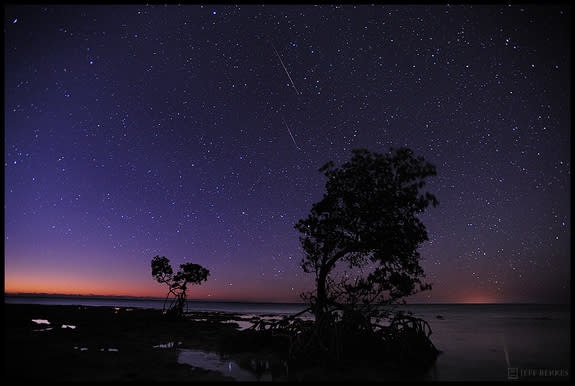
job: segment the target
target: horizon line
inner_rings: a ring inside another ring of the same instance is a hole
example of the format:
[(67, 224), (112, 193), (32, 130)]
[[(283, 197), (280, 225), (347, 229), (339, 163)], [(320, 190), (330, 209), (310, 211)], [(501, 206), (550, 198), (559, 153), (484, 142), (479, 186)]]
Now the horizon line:
[[(164, 297), (150, 296), (120, 295), (85, 294), (69, 294), (57, 293), (35, 292), (5, 292), (4, 296), (25, 296), (48, 297), (75, 297), (98, 298), (120, 298), (131, 299), (164, 300)], [(404, 304), (400, 303), (392, 304), (393, 305), (473, 305), (490, 305), (523, 304), (538, 305), (542, 304), (557, 305), (571, 305), (570, 301), (561, 303), (525, 301), (513, 301), (509, 302), (415, 302), (411, 303), (407, 302)], [(305, 302), (297, 301), (277, 301), (255, 300), (240, 300), (224, 299), (202, 298), (188, 298), (187, 301), (225, 302), (246, 303), (273, 303), (306, 304)]]

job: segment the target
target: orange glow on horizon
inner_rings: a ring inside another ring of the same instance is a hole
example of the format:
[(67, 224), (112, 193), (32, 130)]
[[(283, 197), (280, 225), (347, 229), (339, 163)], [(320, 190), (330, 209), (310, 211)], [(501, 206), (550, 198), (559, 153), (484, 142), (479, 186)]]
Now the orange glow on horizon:
[(120, 288), (116, 287), (112, 289), (94, 285), (91, 286), (87, 285), (82, 286), (82, 287), (70, 284), (66, 285), (59, 284), (55, 285), (43, 285), (41, 286), (36, 284), (28, 285), (23, 285), (20, 282), (16, 287), (6, 283), (5, 286), (5, 293), (9, 294), (26, 293), (38, 293), (54, 295), (78, 295), (123, 296), (146, 297), (161, 297), (166, 295), (161, 293), (161, 291), (154, 291), (149, 288), (142, 289), (125, 287), (127, 288)]
[[(14, 270), (5, 274), (5, 285), (4, 290), (6, 294), (29, 293), (29, 294), (78, 295), (145, 297), (164, 298), (167, 294), (168, 290), (166, 286), (156, 282), (151, 278), (147, 280), (131, 280), (120, 274), (103, 276), (87, 272), (64, 273), (60, 272), (34, 272)], [(255, 282), (243, 283), (232, 286), (219, 286), (214, 282), (209, 282), (199, 286), (189, 286), (187, 294), (188, 299), (197, 300), (264, 302), (300, 302), (299, 291), (291, 291), (274, 283), (264, 284)], [(444, 303), (487, 304), (504, 302), (497, 294), (487, 293), (479, 293), (475, 290), (443, 291), (439, 290), (428, 295), (434, 295), (430, 299), (424, 296), (415, 296), (410, 299), (410, 303)]]
[(72, 275), (60, 274), (56, 275), (30, 274), (24, 274), (14, 273), (9, 275), (5, 275), (4, 289), (5, 293), (38, 293), (72, 295), (91, 295), (114, 296), (139, 296), (162, 297), (162, 288), (152, 282), (148, 285), (131, 281), (126, 281), (110, 278), (97, 278), (82, 274)]
[[(164, 298), (167, 294), (167, 287), (156, 282), (144, 283), (137, 282), (127, 283), (116, 280), (102, 281), (90, 280), (80, 277), (43, 277), (39, 275), (35, 277), (19, 278), (13, 275), (5, 277), (5, 294), (19, 294), (80, 295), (145, 297)], [(251, 288), (210, 288), (206, 286), (190, 286), (187, 292), (188, 299), (195, 300), (212, 300), (280, 302), (299, 301), (299, 293), (291, 297), (280, 289), (265, 288), (265, 298), (261, 297), (262, 293)]]
[(495, 297), (488, 295), (470, 295), (463, 300), (462, 303), (469, 304), (487, 304), (498, 303), (498, 301)]
[[(102, 264), (71, 266), (44, 265), (40, 264), (33, 267), (5, 264), (4, 289), (6, 294), (78, 295), (144, 297), (165, 298), (168, 292), (167, 286), (156, 282), (151, 276), (147, 264), (127, 273), (123, 266), (114, 264), (110, 266)], [(290, 291), (291, 287), (277, 286), (277, 283), (264, 283), (252, 281), (244, 282), (238, 282), (233, 286), (220, 286), (214, 279), (200, 285), (193, 285), (188, 287), (187, 298), (193, 300), (276, 302), (300, 302), (299, 291)], [(25, 256), (14, 261), (26, 260)]]

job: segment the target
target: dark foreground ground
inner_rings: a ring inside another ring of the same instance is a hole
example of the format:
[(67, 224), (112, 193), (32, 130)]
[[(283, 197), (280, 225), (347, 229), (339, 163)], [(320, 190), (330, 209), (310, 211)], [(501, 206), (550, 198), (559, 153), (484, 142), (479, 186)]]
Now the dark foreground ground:
[[(163, 350), (152, 347), (179, 338), (192, 346), (210, 348), (216, 344), (218, 331), (224, 333), (225, 326), (198, 325), (201, 323), (168, 323), (162, 316), (160, 310), (146, 309), (132, 309), (107, 307), (63, 306), (4, 304), (3, 378), (19, 382), (34, 381), (178, 381), (186, 380), (213, 381), (229, 379), (219, 373), (177, 363), (177, 350)], [(51, 325), (36, 324), (31, 319), (47, 319)], [(72, 325), (77, 328), (61, 328), (62, 325)]]
[[(3, 369), (2, 380), (12, 383), (23, 383), (38, 381), (85, 381), (96, 382), (119, 381), (160, 381), (164, 382), (179, 381), (209, 382), (230, 381), (234, 379), (220, 372), (178, 363), (178, 353), (180, 349), (194, 349), (219, 353), (225, 348), (240, 363), (248, 357), (253, 365), (253, 359), (281, 359), (279, 353), (249, 343), (253, 341), (228, 321), (238, 316), (227, 313), (205, 312), (190, 314), (190, 319), (177, 322), (166, 320), (160, 310), (104, 307), (4, 304)], [(285, 371), (271, 379), (282, 381), (381, 381), (396, 378), (372, 366), (366, 367), (359, 363), (333, 368), (313, 368)], [(50, 325), (34, 323), (31, 319), (44, 319), (50, 321)], [(169, 342), (178, 342), (172, 347), (153, 347)], [(72, 324), (76, 328), (61, 328)], [(287, 369), (287, 362), (281, 361), (282, 365)]]

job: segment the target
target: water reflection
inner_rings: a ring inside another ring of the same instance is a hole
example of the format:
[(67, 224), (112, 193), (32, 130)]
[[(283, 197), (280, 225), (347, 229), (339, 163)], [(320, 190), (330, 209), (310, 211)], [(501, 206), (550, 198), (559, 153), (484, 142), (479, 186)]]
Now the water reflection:
[(238, 326), (238, 330), (241, 331), (245, 330), (249, 328), (254, 325), (254, 323), (250, 321), (244, 320), (235, 319), (237, 320), (230, 319), (232, 320), (223, 321), (223, 323), (236, 323)]
[[(50, 323), (48, 320), (44, 319), (32, 319), (32, 322), (39, 325), (50, 325)], [(45, 328), (41, 328), (32, 330), (35, 332), (38, 332), (49, 331), (53, 329), (53, 327), (47, 327)]]
[[(287, 362), (283, 361), (277, 367), (277, 364), (273, 364), (268, 360), (256, 359), (240, 360), (239, 362), (230, 358), (224, 358), (216, 353), (199, 350), (185, 349), (179, 349), (178, 363), (198, 367), (209, 370), (217, 371), (238, 381), (272, 381), (278, 376), (283, 376), (287, 375)], [(281, 369), (278, 373), (278, 367)]]
[[(119, 352), (119, 349), (115, 348), (100, 348), (99, 351), (102, 352)], [(89, 350), (87, 347), (83, 347), (75, 346), (72, 348), (75, 350), (83, 351), (87, 351)]]
[(46, 327), (48, 328), (35, 329), (32, 331), (37, 332), (49, 331), (53, 329), (52, 327)]
[(100, 348), (100, 351), (116, 352), (119, 352), (119, 349), (115, 348), (110, 348), (104, 349), (106, 348)]
[(32, 319), (32, 323), (33, 322), (37, 324), (45, 324), (49, 325), (51, 323), (48, 320), (44, 319)]
[[(47, 325), (49, 326), (51, 324), (48, 320), (44, 319), (32, 319), (31, 321), (36, 324), (39, 325)], [(62, 324), (61, 327), (63, 329), (76, 329), (76, 326), (74, 325)], [(47, 328), (34, 329), (35, 332), (48, 331), (53, 330), (53, 327), (46, 327)]]
[[(154, 345), (153, 348), (174, 348), (176, 345), (176, 343), (174, 342), (167, 342), (162, 344)], [(181, 342), (177, 342), (177, 345), (180, 345), (183, 343)]]

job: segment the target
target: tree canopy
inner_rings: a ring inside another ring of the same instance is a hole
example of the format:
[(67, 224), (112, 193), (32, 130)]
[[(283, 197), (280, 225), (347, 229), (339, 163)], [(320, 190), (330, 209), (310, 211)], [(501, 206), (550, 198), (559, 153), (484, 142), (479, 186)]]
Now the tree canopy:
[[(318, 170), (327, 177), (326, 192), (321, 200), (313, 205), (310, 214), (295, 225), (296, 229), (301, 232), (300, 241), (305, 254), (301, 264), (304, 271), (315, 274), (316, 290), (304, 296), (310, 301), (316, 320), (331, 310), (337, 308), (342, 309), (347, 304), (389, 304), (420, 291), (430, 289), (431, 285), (423, 282), (424, 273), (419, 263), (419, 246), (428, 239), (426, 228), (417, 216), (430, 205), (438, 206), (438, 198), (428, 192), (422, 192), (427, 177), (436, 175), (436, 168), (421, 157), (415, 157), (409, 148), (402, 147), (397, 149), (391, 148), (388, 154), (374, 153), (364, 149), (354, 150), (351, 160), (337, 168), (331, 161)], [(338, 279), (332, 274), (339, 262), (358, 275), (345, 275)]]

